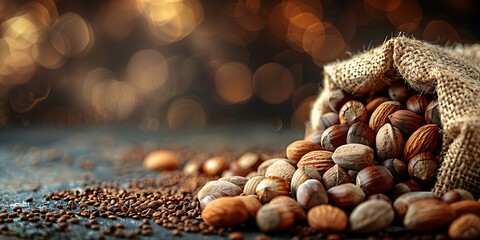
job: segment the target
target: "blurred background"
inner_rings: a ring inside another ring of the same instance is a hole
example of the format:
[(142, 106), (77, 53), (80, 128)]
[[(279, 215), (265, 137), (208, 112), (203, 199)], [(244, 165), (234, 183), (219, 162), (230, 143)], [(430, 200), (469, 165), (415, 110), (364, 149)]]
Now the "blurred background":
[(479, 27), (474, 25), (479, 19), (480, 10), (478, 1), (470, 0), (358, 0), (354, 1), (314, 0), (231, 0), (227, 1), (165, 0), (112, 0), (108, 1), (88, 0), (38, 0), (32, 1), (0, 0), (0, 127), (42, 125), (57, 126), (114, 125), (132, 124), (142, 130), (202, 128), (212, 125), (233, 126), (240, 123), (265, 123), (274, 130), (303, 128), (309, 114), (309, 109), (321, 86), (322, 66), (329, 62), (344, 58), (379, 45), (387, 39), (400, 33), (434, 43), (449, 46), (459, 43), (476, 43), (480, 36)]

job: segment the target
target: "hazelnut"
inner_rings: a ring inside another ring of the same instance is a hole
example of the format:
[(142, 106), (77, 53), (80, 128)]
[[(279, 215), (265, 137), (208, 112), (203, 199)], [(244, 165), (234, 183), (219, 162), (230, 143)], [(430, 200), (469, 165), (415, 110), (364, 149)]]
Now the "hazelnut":
[(356, 122), (367, 122), (368, 118), (368, 113), (364, 106), (361, 102), (353, 100), (350, 100), (343, 105), (339, 111), (339, 115), (338, 113), (339, 119), (341, 124), (346, 124), (350, 125)]
[(322, 148), (321, 146), (317, 144), (307, 140), (298, 140), (289, 144), (286, 149), (286, 155), (288, 159), (295, 163), (296, 163), (307, 153), (316, 150), (321, 150)]
[(172, 170), (178, 168), (180, 161), (178, 154), (172, 151), (166, 150), (157, 150), (148, 154), (145, 158), (143, 162), (143, 166), (148, 169), (151, 170), (155, 170), (159, 171), (166, 170)]
[(393, 206), (398, 216), (402, 219), (403, 219), (405, 215), (410, 204), (418, 200), (425, 199), (436, 199), (436, 195), (434, 193), (425, 191), (420, 191), (416, 192), (411, 192), (401, 195), (395, 199)]
[(389, 197), (383, 194), (379, 193), (377, 194), (373, 194), (368, 197), (367, 200), (373, 200), (373, 199), (386, 201), (387, 203), (392, 204), (392, 202)]
[(307, 210), (315, 206), (328, 203), (328, 198), (327, 193), (322, 183), (315, 179), (308, 179), (298, 187), (296, 194), (296, 199), (300, 206)]
[(312, 208), (308, 211), (307, 216), (308, 223), (311, 228), (319, 232), (324, 233), (335, 233), (344, 231), (347, 228), (348, 220), (347, 214), (341, 209), (337, 207), (329, 205), (320, 205)]
[(277, 161), (285, 161), (291, 164), (291, 165), (295, 165), (296, 163), (297, 162), (293, 162), (286, 158), (272, 158), (264, 161), (258, 166), (257, 171), (259, 174), (263, 175), (265, 174), (268, 167)]
[(439, 200), (435, 199), (421, 199), (423, 200), (418, 200), (410, 204), (408, 208), (403, 221), (404, 225), (407, 230), (416, 231), (428, 231), (442, 228), (448, 226), (454, 219), (456, 215), (454, 210), (447, 204)]
[(331, 90), (328, 97), (328, 103), (332, 111), (337, 112), (339, 112), (340, 108), (348, 101), (352, 100), (352, 96), (346, 92), (342, 90), (338, 89), (334, 89), (336, 90)]
[(362, 122), (356, 122), (351, 125), (347, 133), (346, 143), (354, 143), (363, 144), (373, 148), (375, 145), (375, 132), (366, 124)]
[(384, 161), (390, 158), (399, 158), (402, 156), (404, 144), (404, 140), (402, 134), (399, 129), (387, 123), (379, 129), (377, 133), (375, 142), (376, 144), (377, 156), (380, 161)]
[(429, 103), (427, 97), (424, 95), (418, 95), (417, 94), (410, 96), (407, 100), (406, 105), (406, 109), (416, 113), (421, 116), (424, 116), (426, 109)]
[(439, 138), (439, 130), (436, 124), (428, 124), (421, 127), (414, 132), (408, 139), (405, 143), (403, 153), (403, 159), (408, 160), (419, 153), (426, 152), (432, 153), (435, 149)]
[(283, 195), (288, 195), (290, 191), (289, 188), (289, 183), (285, 180), (281, 178), (273, 176), (269, 177), (266, 177), (259, 182), (256, 188), (256, 193), (262, 203), (266, 203), (273, 199), (275, 197)]
[(279, 204), (283, 205), (288, 206), (293, 213), (294, 213), (296, 221), (300, 221), (306, 218), (306, 214), (304, 210), (299, 204), (299, 203), (289, 196), (277, 196), (270, 201), (269, 204)]
[(268, 167), (265, 173), (265, 177), (275, 176), (283, 179), (290, 183), (294, 173), (296, 169), (292, 165), (285, 161), (281, 160), (274, 162), (273, 164)]
[(202, 167), (203, 172), (211, 176), (216, 176), (221, 175), (221, 174), (224, 170), (228, 169), (228, 165), (224, 157), (220, 156), (216, 156), (206, 160)]
[(336, 164), (346, 169), (358, 171), (366, 167), (374, 165), (374, 153), (373, 149), (368, 146), (361, 144), (352, 143), (350, 144), (346, 144), (339, 147), (335, 150), (331, 157)]
[(370, 128), (374, 130), (376, 132), (384, 125), (388, 122), (388, 116), (398, 110), (402, 109), (403, 107), (399, 102), (395, 101), (386, 101), (379, 105), (371, 115), (370, 117), (369, 124), (368, 124)]
[(335, 164), (332, 158), (332, 152), (323, 150), (315, 150), (317, 151), (312, 151), (304, 155), (297, 164), (298, 167), (308, 167), (317, 170), (321, 175)]
[(382, 165), (391, 173), (394, 178), (395, 182), (400, 182), (404, 180), (408, 177), (408, 173), (407, 166), (404, 162), (399, 159), (394, 158), (390, 158), (382, 162)]
[(287, 229), (294, 225), (296, 217), (290, 206), (280, 203), (270, 203), (262, 206), (257, 213), (256, 217), (256, 221), (257, 225), (261, 231), (266, 232), (279, 232)]
[(386, 97), (378, 97), (373, 99), (367, 103), (366, 107), (365, 107), (369, 115), (371, 115), (375, 110), (378, 106), (384, 102), (389, 101), (390, 99)]
[(241, 194), (242, 193), (242, 189), (238, 186), (230, 182), (224, 181), (210, 181), (205, 184), (199, 191), (197, 195), (198, 200), (200, 201), (205, 197), (209, 195), (212, 196), (216, 196), (215, 198), (227, 196), (236, 196)]
[(332, 187), (340, 185), (346, 183), (352, 183), (353, 181), (349, 174), (348, 173), (345, 169), (336, 164), (325, 172), (322, 177), (324, 185), (326, 189), (330, 189)]
[(391, 174), (385, 167), (381, 166), (370, 166), (363, 169), (358, 172), (356, 180), (356, 184), (368, 195), (376, 193), (385, 193), (391, 190), (394, 184), (394, 180)]
[(424, 116), (427, 123), (432, 124), (436, 124), (440, 125), (441, 123), (441, 117), (438, 106), (438, 102), (437, 100), (433, 100), (428, 104), (425, 112), (425, 116)]
[(480, 239), (480, 216), (473, 214), (466, 214), (459, 217), (452, 222), (448, 230), (448, 234), (451, 239)]
[(394, 221), (395, 213), (390, 203), (382, 200), (372, 199), (361, 203), (352, 211), (349, 217), (350, 228), (352, 232), (359, 233), (369, 233), (381, 231), (385, 229), (391, 225)]
[(426, 123), (423, 117), (419, 115), (414, 112), (407, 110), (399, 110), (388, 116), (390, 123), (401, 131), (407, 136), (409, 136), (415, 131), (422, 126), (426, 124)]
[(191, 160), (190, 160), (185, 164), (183, 168), (183, 172), (187, 175), (191, 175), (200, 173), (201, 172), (201, 168), (204, 162), (198, 159), (193, 159)]
[(259, 182), (265, 178), (264, 176), (256, 176), (251, 178), (246, 182), (246, 183), (243, 189), (243, 193), (246, 195), (256, 195), (256, 188)]
[(389, 86), (388, 91), (389, 98), (395, 101), (404, 102), (408, 99), (411, 94), (409, 89), (405, 82), (401, 80), (399, 80), (394, 82)]
[(411, 177), (419, 183), (428, 185), (428, 184), (432, 183), (435, 178), (439, 166), (438, 161), (434, 155), (430, 153), (421, 153), (414, 156), (409, 160), (408, 167), (408, 173), (410, 177)]
[(304, 182), (309, 179), (314, 179), (321, 180), (322, 178), (319, 172), (316, 170), (309, 167), (301, 166), (294, 173), (291, 181), (291, 185), (290, 187), (291, 191), (294, 196), (296, 195), (296, 191), (299, 185), (300, 185)]
[(328, 197), (331, 204), (344, 209), (352, 209), (360, 203), (365, 199), (365, 193), (357, 186), (351, 183), (345, 183), (347, 184), (342, 184), (331, 188), (327, 190)]
[(441, 198), (443, 201), (450, 204), (451, 203), (457, 202), (463, 200), (474, 200), (474, 199), (473, 195), (469, 192), (465, 190), (461, 189), (451, 189), (442, 195)]
[(246, 208), (242, 201), (233, 197), (224, 197), (213, 200), (202, 210), (202, 219), (209, 225), (216, 227), (230, 227), (237, 226), (247, 221), (249, 217), (249, 213)]
[(339, 125), (334, 125), (326, 129), (322, 134), (321, 141), (321, 145), (324, 149), (329, 151), (333, 151), (338, 147), (342, 145), (346, 144), (346, 139), (349, 127), (349, 125), (343, 124), (337, 124)]

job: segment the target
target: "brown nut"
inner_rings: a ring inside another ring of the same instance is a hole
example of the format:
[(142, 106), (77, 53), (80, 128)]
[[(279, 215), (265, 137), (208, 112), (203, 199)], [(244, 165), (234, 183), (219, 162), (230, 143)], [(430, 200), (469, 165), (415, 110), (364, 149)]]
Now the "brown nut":
[(379, 105), (371, 115), (370, 117), (369, 124), (368, 124), (370, 128), (374, 130), (376, 132), (384, 125), (388, 122), (388, 116), (398, 110), (403, 109), (403, 107), (399, 102), (395, 101), (386, 101)]
[(307, 140), (298, 140), (289, 144), (286, 149), (286, 155), (288, 159), (295, 163), (296, 163), (307, 153), (316, 150), (321, 150), (322, 148), (320, 145)]
[(256, 188), (256, 194), (259, 198), (259, 199), (262, 203), (266, 203), (278, 196), (284, 195), (288, 195), (290, 191), (289, 188), (289, 183), (285, 180), (281, 178), (273, 176), (269, 177), (266, 177), (259, 182)]
[(375, 110), (378, 106), (384, 102), (389, 101), (390, 99), (386, 97), (377, 97), (367, 103), (366, 107), (365, 107), (369, 115), (371, 115)]
[(290, 183), (294, 173), (296, 169), (292, 165), (285, 161), (281, 160), (274, 162), (273, 164), (268, 167), (265, 173), (265, 177), (275, 176), (283, 179)]
[(289, 210), (294, 213), (296, 221), (300, 221), (306, 218), (306, 214), (304, 210), (299, 204), (298, 202), (289, 196), (277, 196), (270, 201), (269, 204), (278, 204), (282, 205), (287, 206), (291, 209)]
[(368, 113), (364, 106), (361, 102), (354, 100), (350, 100), (343, 105), (339, 111), (338, 116), (339, 116), (340, 124), (346, 124), (351, 125), (356, 122), (367, 122), (368, 118)]
[(333, 112), (338, 112), (343, 105), (348, 101), (352, 100), (352, 96), (346, 92), (342, 90), (338, 89), (334, 89), (336, 90), (331, 90), (328, 97), (328, 104)]
[(343, 124), (337, 124), (339, 125), (334, 125), (326, 129), (322, 134), (321, 141), (321, 145), (324, 149), (329, 151), (333, 151), (338, 147), (342, 145), (346, 144), (346, 139), (349, 127), (349, 125)]
[(230, 227), (237, 226), (247, 221), (249, 217), (249, 213), (246, 208), (244, 204), (241, 200), (236, 199), (232, 197), (224, 197), (213, 200), (202, 210), (202, 219), (209, 225), (216, 227)]
[(436, 197), (435, 193), (424, 191), (420, 191), (416, 192), (411, 192), (401, 195), (395, 199), (393, 206), (398, 216), (402, 219), (403, 219), (407, 211), (410, 204), (418, 200), (425, 199), (436, 199)]
[(391, 199), (395, 200), (396, 199), (400, 196), (406, 193), (412, 192), (421, 191), (423, 190), (422, 186), (415, 182), (415, 181), (411, 179), (407, 180), (407, 181), (396, 184), (393, 188), (390, 195)]
[(183, 173), (187, 175), (191, 175), (198, 174), (201, 172), (201, 168), (203, 164), (204, 161), (203, 161), (199, 159), (191, 159), (193, 160), (189, 160), (184, 166), (183, 169)]
[(250, 170), (252, 169), (256, 169), (261, 162), (261, 158), (259, 154), (251, 152), (246, 152), (237, 159), (237, 166), (242, 169), (246, 169)]
[(243, 193), (246, 195), (256, 195), (256, 188), (259, 182), (265, 178), (264, 176), (256, 176), (251, 178), (246, 182), (246, 183), (243, 189)]
[(448, 230), (448, 234), (451, 239), (480, 239), (480, 217), (474, 214), (466, 214), (459, 217), (452, 222)]
[(360, 187), (368, 195), (378, 193), (386, 193), (392, 189), (394, 184), (394, 179), (392, 175), (385, 167), (381, 166), (369, 166), (359, 171), (357, 175), (356, 181), (356, 185)]
[(424, 116), (427, 123), (432, 124), (436, 124), (440, 125), (441, 123), (441, 117), (438, 106), (438, 101), (436, 100), (432, 100), (428, 105), (425, 112), (425, 116)]
[(313, 229), (321, 233), (336, 233), (344, 231), (347, 227), (348, 222), (348, 218), (345, 212), (341, 209), (337, 207), (329, 205), (320, 205), (312, 208), (308, 211), (307, 216), (309, 226)]
[(410, 96), (407, 100), (406, 105), (406, 109), (410, 110), (410, 111), (414, 112), (423, 117), (425, 113), (427, 107), (429, 103), (429, 102), (426, 96), (424, 95), (418, 95), (417, 94)]
[(386, 160), (382, 162), (382, 165), (391, 173), (394, 178), (395, 182), (401, 182), (407, 179), (408, 175), (407, 165), (402, 161), (400, 159), (392, 158)]
[(469, 192), (465, 190), (461, 189), (452, 189), (446, 192), (441, 196), (441, 200), (445, 202), (450, 204), (456, 202), (464, 200), (474, 200), (474, 199), (473, 195)]
[(249, 218), (254, 220), (258, 211), (261, 207), (262, 205), (258, 199), (256, 195), (248, 195), (246, 196), (236, 196), (233, 198), (238, 199), (245, 205), (245, 208), (249, 214)]
[(350, 228), (352, 232), (359, 233), (371, 233), (380, 231), (385, 229), (390, 226), (393, 222), (395, 215), (395, 213), (390, 203), (382, 200), (372, 199), (361, 203), (352, 211), (349, 217)]
[(246, 183), (247, 183), (248, 179), (246, 177), (238, 176), (229, 176), (227, 177), (223, 177), (218, 179), (218, 181), (225, 181), (230, 182), (238, 186), (243, 190)]
[(318, 126), (316, 130), (320, 132), (322, 132), (329, 127), (340, 123), (339, 119), (338, 114), (333, 112), (323, 114), (319, 119), (319, 123)]
[(373, 149), (368, 146), (361, 144), (352, 143), (350, 144), (346, 144), (339, 147), (335, 150), (331, 157), (335, 163), (342, 167), (346, 169), (358, 171), (366, 167), (374, 165), (374, 153)]
[(340, 185), (346, 183), (352, 183), (353, 181), (351, 177), (345, 169), (336, 164), (324, 173), (322, 177), (323, 182), (326, 189), (330, 189), (332, 187)]
[(401, 131), (407, 136), (409, 136), (419, 128), (424, 125), (426, 124), (426, 123), (423, 117), (414, 112), (407, 110), (399, 110), (388, 116), (390, 122), (393, 126), (397, 128)]
[(394, 82), (389, 86), (388, 91), (389, 98), (395, 101), (404, 102), (406, 101), (411, 94), (409, 89), (405, 82), (401, 80), (399, 80)]
[(408, 160), (419, 153), (426, 152), (432, 153), (435, 149), (439, 138), (439, 130), (436, 124), (428, 124), (421, 127), (414, 132), (408, 139), (405, 143), (403, 153), (403, 159)]
[(442, 228), (448, 226), (454, 219), (456, 215), (454, 210), (447, 204), (439, 200), (435, 199), (424, 199), (413, 202), (408, 208), (405, 217), (403, 221), (404, 225), (407, 230), (416, 231), (428, 231)]
[(331, 188), (327, 190), (328, 197), (331, 204), (344, 209), (352, 209), (360, 203), (365, 199), (365, 194), (362, 189), (355, 185), (351, 183), (345, 183), (347, 184), (342, 184)]
[(380, 161), (384, 161), (391, 158), (399, 158), (402, 156), (404, 144), (404, 140), (402, 134), (399, 129), (395, 127), (388, 123), (387, 123), (378, 130), (375, 141), (376, 145), (377, 156)]
[(456, 212), (457, 216), (468, 213), (472, 213), (477, 215), (480, 216), (480, 203), (479, 201), (471, 200), (464, 200), (457, 202), (450, 204), (450, 205), (455, 212)]
[(434, 181), (437, 171), (439, 166), (438, 161), (433, 154), (424, 152), (425, 153), (420, 153), (414, 156), (409, 160), (408, 167), (408, 172), (409, 176), (417, 182), (423, 184), (428, 185)]
[(291, 165), (295, 165), (296, 163), (297, 162), (293, 162), (286, 158), (272, 158), (264, 161), (258, 166), (257, 171), (259, 174), (263, 175), (265, 174), (268, 167), (277, 161), (285, 161), (291, 164)]
[(297, 164), (297, 167), (308, 167), (317, 170), (321, 175), (335, 164), (332, 158), (332, 152), (324, 150), (315, 150), (317, 151), (312, 151), (304, 155)]
[(143, 162), (143, 166), (148, 169), (151, 170), (161, 171), (166, 170), (172, 170), (178, 168), (178, 167), (180, 163), (180, 159), (177, 153), (167, 150), (157, 150), (148, 154), (145, 158)]
[(256, 217), (256, 221), (257, 225), (261, 231), (266, 232), (278, 232), (283, 231), (289, 228), (294, 225), (295, 221), (295, 213), (292, 211), (290, 206), (284, 204), (278, 203), (270, 203), (262, 206), (257, 213)]
[(387, 196), (383, 194), (379, 193), (380, 194), (373, 194), (368, 197), (367, 200), (373, 200), (373, 199), (386, 201), (387, 203), (392, 204), (392, 203), (391, 199)]
[(321, 180), (322, 178), (320, 174), (317, 170), (307, 167), (302, 166), (297, 169), (294, 174), (291, 182), (290, 189), (292, 193), (295, 197), (296, 191), (299, 185), (309, 179), (314, 179)]
[(236, 196), (241, 194), (242, 193), (242, 189), (238, 186), (230, 182), (224, 181), (211, 181), (207, 183), (199, 190), (200, 191), (196, 194), (200, 202), (203, 198), (209, 195), (211, 196), (215, 196), (215, 198), (229, 196)]
[(327, 193), (322, 183), (314, 178), (307, 180), (298, 187), (296, 194), (296, 199), (299, 205), (305, 209), (310, 209), (315, 206), (328, 203), (328, 198)]
[(216, 176), (221, 175), (221, 174), (224, 170), (228, 169), (228, 164), (223, 156), (216, 156), (211, 158), (210, 158), (205, 161), (202, 167), (203, 172), (211, 176)]
[(354, 143), (363, 144), (373, 148), (375, 145), (375, 132), (366, 124), (362, 122), (356, 122), (351, 125), (347, 133), (346, 143)]

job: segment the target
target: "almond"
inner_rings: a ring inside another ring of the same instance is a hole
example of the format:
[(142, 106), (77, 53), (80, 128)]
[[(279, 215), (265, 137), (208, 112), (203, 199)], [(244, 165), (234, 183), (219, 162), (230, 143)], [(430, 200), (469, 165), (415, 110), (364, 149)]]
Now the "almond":
[(290, 160), (295, 163), (299, 161), (300, 160), (302, 156), (311, 151), (323, 149), (320, 145), (307, 140), (298, 140), (289, 144), (286, 149), (286, 157)]
[(453, 239), (479, 239), (480, 237), (480, 217), (474, 214), (466, 214), (459, 217), (453, 221), (449, 228), (448, 233), (449, 237)]
[(202, 219), (208, 224), (215, 227), (230, 227), (237, 226), (247, 221), (249, 217), (249, 213), (244, 204), (242, 200), (231, 197), (224, 197), (213, 200), (202, 210)]
[(427, 152), (431, 153), (435, 150), (439, 136), (439, 130), (436, 124), (428, 124), (423, 126), (418, 129), (410, 136), (406, 142), (404, 147), (403, 154), (404, 161), (407, 161), (416, 155), (423, 152)]
[(450, 206), (454, 209), (458, 216), (464, 214), (468, 213), (472, 213), (477, 215), (480, 216), (480, 203), (479, 201), (471, 200), (465, 200), (457, 202), (451, 204)]
[(369, 123), (369, 127), (373, 129), (376, 132), (386, 123), (388, 122), (388, 116), (398, 110), (402, 109), (404, 107), (399, 103), (401, 102), (393, 101), (386, 101), (379, 105), (371, 115), (370, 118)]
[(297, 167), (308, 167), (317, 170), (321, 175), (325, 172), (330, 168), (335, 165), (335, 164), (332, 158), (332, 152), (323, 150), (316, 150), (318, 151), (313, 151), (306, 154), (301, 158), (297, 165)]
[(421, 116), (414, 112), (407, 110), (399, 110), (388, 116), (390, 123), (408, 136), (410, 135), (417, 130), (417, 129), (426, 124), (426, 121), (425, 121), (423, 116)]
[(406, 229), (414, 231), (426, 231), (438, 229), (446, 226), (451, 223), (454, 219), (456, 215), (454, 210), (447, 204), (437, 199), (424, 199), (413, 202), (409, 207), (407, 211), (403, 222)]

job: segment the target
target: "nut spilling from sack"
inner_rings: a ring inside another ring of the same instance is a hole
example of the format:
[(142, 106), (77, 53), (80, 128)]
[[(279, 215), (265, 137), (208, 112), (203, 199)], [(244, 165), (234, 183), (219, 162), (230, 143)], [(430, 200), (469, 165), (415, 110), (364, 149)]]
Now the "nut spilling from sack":
[(237, 159), (219, 180), (208, 182), (197, 194), (202, 209), (202, 218), (207, 224), (217, 227), (233, 227), (245, 224), (255, 224), (262, 232), (283, 232), (307, 220), (310, 231), (325, 234), (348, 232), (356, 234), (377, 233), (396, 224), (408, 231), (427, 231), (448, 229), (448, 235), (453, 238), (480, 238), (480, 202), (476, 201), (470, 192), (460, 189), (452, 189), (440, 197), (430, 191), (440, 164), (438, 156), (442, 147), (442, 129), (436, 96), (432, 94), (423, 94), (413, 91), (402, 81), (397, 81), (383, 93), (367, 97), (353, 96), (342, 90), (331, 90), (328, 97), (328, 104), (332, 112), (326, 113), (318, 119), (317, 129), (306, 133), (305, 139), (294, 141), (286, 147), (285, 158), (264, 159), (248, 157)]

